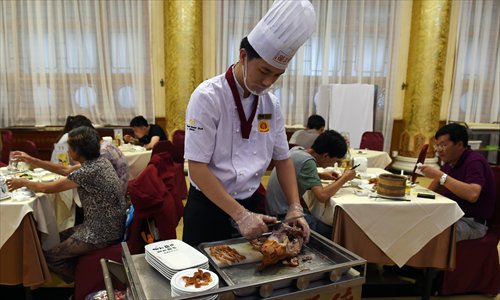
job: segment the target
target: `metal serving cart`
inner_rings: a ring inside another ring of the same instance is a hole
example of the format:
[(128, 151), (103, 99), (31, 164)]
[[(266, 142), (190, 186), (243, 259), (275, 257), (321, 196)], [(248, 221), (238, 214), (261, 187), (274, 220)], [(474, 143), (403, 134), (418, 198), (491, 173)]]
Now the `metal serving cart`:
[[(187, 299), (206, 298), (212, 295), (218, 295), (218, 299), (222, 300), (279, 299), (337, 300), (346, 299), (361, 299), (361, 286), (365, 282), (367, 261), (312, 231), (309, 243), (305, 244), (299, 256), (299, 261), (303, 262), (297, 267), (290, 267), (279, 264), (268, 268), (263, 271), (257, 271), (259, 262), (221, 268), (217, 266), (209, 255), (205, 252), (207, 248), (213, 245), (226, 244), (241, 242), (242, 238), (210, 243), (204, 243), (199, 246), (201, 252), (209, 258), (211, 271), (215, 272), (219, 277), (219, 288), (186, 296), (172, 297), (170, 284), (169, 280), (149, 265), (145, 258), (145, 254), (131, 255), (126, 243), (122, 243), (122, 256), (129, 299), (139, 300), (166, 299)], [(309, 258), (301, 260), (305, 255)]]

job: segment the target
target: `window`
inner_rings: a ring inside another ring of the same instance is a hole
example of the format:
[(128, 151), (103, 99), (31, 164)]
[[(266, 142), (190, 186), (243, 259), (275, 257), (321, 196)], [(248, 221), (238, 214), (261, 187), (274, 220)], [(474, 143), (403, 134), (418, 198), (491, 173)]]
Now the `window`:
[(2, 22), (0, 29), (0, 113), (0, 127), (43, 125), (63, 125), (68, 115), (83, 114), (97, 124), (126, 125), (136, 115), (143, 115), (148, 119), (154, 119), (154, 105), (152, 101), (150, 59), (149, 1), (127, 1), (123, 0), (103, 1), (85, 0), (75, 1), (29, 0), (27, 1), (5, 1), (0, 6), (0, 18)]

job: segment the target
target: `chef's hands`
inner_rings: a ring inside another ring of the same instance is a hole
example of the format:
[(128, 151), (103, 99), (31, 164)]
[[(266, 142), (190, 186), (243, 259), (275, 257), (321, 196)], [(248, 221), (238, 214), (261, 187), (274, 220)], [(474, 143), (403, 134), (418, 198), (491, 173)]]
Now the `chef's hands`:
[(276, 222), (276, 218), (269, 216), (261, 214), (254, 213), (249, 211), (243, 208), (241, 211), (237, 213), (233, 219), (235, 220), (238, 226), (238, 230), (242, 236), (249, 240), (257, 238), (261, 236), (265, 233), (269, 231), (268, 227), (266, 223)]
[[(289, 208), (287, 213), (285, 217), (285, 221), (286, 220), (301, 216), (304, 216), (303, 207), (299, 204), (292, 204)], [(298, 224), (303, 230), (303, 234), (304, 240), (306, 243), (309, 241), (310, 235), (310, 228), (305, 218), (303, 217), (297, 219), (290, 223)]]

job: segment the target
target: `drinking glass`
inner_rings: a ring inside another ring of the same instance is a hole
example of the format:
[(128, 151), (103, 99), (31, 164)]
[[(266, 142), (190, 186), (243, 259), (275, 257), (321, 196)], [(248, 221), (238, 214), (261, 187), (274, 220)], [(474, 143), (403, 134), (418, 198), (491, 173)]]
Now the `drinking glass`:
[(9, 162), (8, 169), (11, 170), (18, 170), (18, 162), (19, 162), (14, 156), (13, 152), (12, 151), (9, 155)]

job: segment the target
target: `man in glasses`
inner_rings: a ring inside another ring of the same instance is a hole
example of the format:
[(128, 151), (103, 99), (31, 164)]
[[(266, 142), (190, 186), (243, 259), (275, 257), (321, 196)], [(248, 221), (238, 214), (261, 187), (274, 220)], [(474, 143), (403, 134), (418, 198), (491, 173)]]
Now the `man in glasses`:
[(443, 164), (440, 169), (424, 165), (419, 168), (425, 176), (433, 179), (428, 188), (457, 202), (465, 214), (456, 224), (456, 241), (481, 238), (486, 234), (488, 220), (492, 219), (496, 196), (494, 175), (485, 157), (478, 152), (471, 150), (468, 144), (468, 134), (465, 127), (456, 123), (450, 123), (439, 129), (435, 135), (435, 148), (438, 155)]

